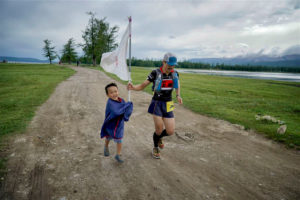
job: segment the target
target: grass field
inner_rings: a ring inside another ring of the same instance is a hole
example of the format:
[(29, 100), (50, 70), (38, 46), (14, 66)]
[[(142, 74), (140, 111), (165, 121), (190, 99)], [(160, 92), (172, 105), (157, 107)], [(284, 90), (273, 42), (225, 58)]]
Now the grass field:
[[(198, 113), (217, 118), (226, 120), (232, 123), (242, 125), (247, 129), (252, 129), (257, 131), (276, 141), (284, 143), (289, 147), (294, 147), (300, 150), (300, 83), (284, 82), (278, 81), (251, 79), (226, 77), (222, 76), (216, 76), (180, 73), (181, 93), (185, 107)], [(284, 121), (287, 126), (287, 132), (283, 135), (277, 134), (277, 130), (280, 125), (272, 122), (256, 120), (254, 116), (258, 114), (265, 115), (269, 115), (279, 120)], [(138, 84), (145, 80), (151, 69), (136, 67), (132, 67), (132, 79), (134, 84)], [(151, 93), (151, 87), (148, 86), (145, 91)], [(116, 76), (112, 74), (107, 75), (119, 80)], [(122, 83), (127, 84), (124, 81)]]
[[(0, 65), (0, 151), (6, 145), (3, 141), (3, 136), (14, 133), (23, 132), (34, 115), (34, 113), (38, 106), (45, 102), (54, 90), (58, 83), (59, 83), (76, 72), (68, 68), (54, 65), (36, 64), (1, 64)], [(0, 169), (4, 167), (3, 158), (0, 161)]]

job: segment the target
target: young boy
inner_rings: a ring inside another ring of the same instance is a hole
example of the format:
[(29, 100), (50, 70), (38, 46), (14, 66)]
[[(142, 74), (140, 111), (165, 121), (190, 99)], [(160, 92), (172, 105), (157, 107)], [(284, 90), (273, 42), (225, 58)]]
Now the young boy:
[(108, 146), (110, 141), (112, 139), (116, 142), (117, 146), (117, 153), (115, 159), (120, 163), (124, 162), (121, 157), (122, 141), (123, 136), (124, 132), (124, 121), (128, 121), (131, 114), (133, 110), (133, 106), (132, 102), (126, 102), (121, 98), (119, 97), (118, 88), (115, 83), (111, 83), (105, 86), (106, 95), (108, 96), (108, 100), (106, 105), (105, 118), (103, 125), (101, 129), (101, 138), (106, 137), (105, 143), (104, 152), (105, 157), (110, 155)]

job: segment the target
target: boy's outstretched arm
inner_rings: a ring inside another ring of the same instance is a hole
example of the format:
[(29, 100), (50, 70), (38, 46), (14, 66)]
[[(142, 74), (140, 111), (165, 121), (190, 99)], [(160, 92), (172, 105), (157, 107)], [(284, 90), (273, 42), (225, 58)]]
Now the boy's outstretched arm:
[(145, 80), (144, 82), (138, 85), (133, 85), (132, 83), (128, 83), (127, 88), (129, 90), (133, 90), (138, 91), (142, 90), (146, 87), (151, 83), (149, 80)]

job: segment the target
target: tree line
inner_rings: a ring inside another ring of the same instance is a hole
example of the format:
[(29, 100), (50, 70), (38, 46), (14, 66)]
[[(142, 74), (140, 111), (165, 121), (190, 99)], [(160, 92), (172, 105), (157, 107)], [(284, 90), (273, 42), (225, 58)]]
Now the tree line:
[[(44, 40), (43, 55), (48, 59), (50, 64), (58, 57), (60, 63), (67, 63), (71, 64), (73, 62), (78, 62), (95, 65), (100, 62), (102, 53), (109, 52), (115, 49), (118, 45), (115, 40), (116, 40), (116, 34), (118, 30), (118, 26), (111, 27), (107, 21), (106, 23), (106, 18), (98, 19), (95, 17), (95, 13), (90, 12), (86, 13), (91, 16), (90, 17), (88, 24), (83, 32), (82, 37), (85, 43), (81, 44), (76, 44), (74, 39), (70, 38), (63, 47), (60, 53), (56, 52), (51, 40), (47, 39)], [(79, 57), (75, 50), (76, 46), (82, 48), (84, 55)]]
[[(211, 65), (213, 64), (203, 63), (197, 63), (186, 61), (182, 61), (184, 62), (178, 62), (178, 68), (197, 69), (207, 69), (222, 70), (226, 70), (247, 71), (253, 71), (260, 72), (258, 71), (271, 72), (287, 72), (300, 73), (300, 68), (298, 67), (288, 67), (272, 66), (252, 65), (229, 65), (221, 63), (219, 64)], [(148, 59), (144, 60), (135, 58), (133, 57), (131, 61), (132, 66), (143, 67), (158, 67), (162, 66), (162, 61)]]

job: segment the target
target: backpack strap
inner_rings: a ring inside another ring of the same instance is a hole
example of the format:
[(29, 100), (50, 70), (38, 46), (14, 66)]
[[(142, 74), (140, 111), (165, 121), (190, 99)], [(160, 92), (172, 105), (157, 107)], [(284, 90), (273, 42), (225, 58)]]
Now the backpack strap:
[(162, 73), (161, 68), (157, 68), (159, 69), (156, 69), (156, 77), (153, 83), (152, 91), (153, 90), (155, 92), (160, 92), (161, 88), (162, 80)]
[(173, 71), (172, 74), (173, 84), (173, 88), (178, 89), (178, 75), (176, 71)]

